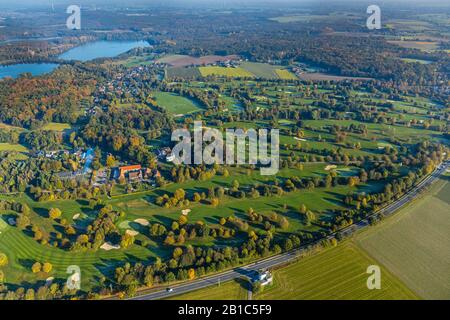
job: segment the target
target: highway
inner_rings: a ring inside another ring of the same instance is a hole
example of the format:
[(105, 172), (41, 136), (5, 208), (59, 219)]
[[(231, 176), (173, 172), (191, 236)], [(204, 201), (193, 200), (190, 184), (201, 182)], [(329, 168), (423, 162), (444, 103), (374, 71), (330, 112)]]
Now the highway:
[[(213, 285), (217, 285), (238, 278), (251, 276), (257, 273), (261, 269), (268, 269), (287, 264), (292, 261), (296, 260), (300, 254), (308, 248), (312, 244), (302, 247), (293, 251), (277, 255), (254, 263), (221, 273), (173, 286), (173, 291), (169, 292), (165, 290), (139, 295), (128, 300), (153, 300), (162, 299), (207, 287)], [(389, 205), (374, 213), (365, 219), (338, 231), (342, 235), (346, 236), (366, 227), (369, 225), (369, 218), (378, 214), (389, 216), (393, 214), (408, 203), (412, 201), (425, 189), (437, 180), (446, 171), (450, 164), (450, 160), (442, 164), (431, 174), (424, 179), (411, 190), (396, 201)], [(333, 234), (327, 237), (328, 240), (334, 238), (336, 234)]]

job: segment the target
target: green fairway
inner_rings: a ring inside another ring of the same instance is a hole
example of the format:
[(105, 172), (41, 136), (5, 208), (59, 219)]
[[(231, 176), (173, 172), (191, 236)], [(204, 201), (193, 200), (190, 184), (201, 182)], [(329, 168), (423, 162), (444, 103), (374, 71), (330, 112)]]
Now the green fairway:
[(242, 68), (237, 68), (215, 67), (200, 67), (199, 69), (202, 76), (206, 77), (209, 76), (213, 75), (234, 78), (253, 78), (254, 76), (253, 74), (246, 70)]
[[(362, 185), (358, 188), (351, 188), (347, 186), (341, 186), (328, 189), (320, 188), (313, 190), (300, 190), (285, 194), (280, 197), (265, 197), (237, 199), (226, 196), (215, 209), (206, 204), (199, 204), (191, 203), (192, 212), (188, 215), (191, 221), (201, 220), (217, 224), (220, 217), (226, 217), (230, 215), (244, 215), (250, 207), (263, 214), (269, 214), (274, 211), (286, 217), (290, 223), (290, 231), (307, 228), (302, 224), (297, 208), (303, 203), (325, 220), (333, 215), (332, 210), (346, 207), (343, 201), (346, 194), (354, 190), (367, 191), (378, 187), (374, 185)], [(139, 195), (124, 195), (114, 197), (111, 203), (117, 208), (126, 212), (129, 220), (142, 217), (159, 222), (178, 218), (181, 212), (181, 208), (166, 208), (155, 205), (154, 201), (156, 194), (171, 193), (180, 188), (184, 189), (191, 198), (195, 192), (207, 192), (208, 188), (229, 185), (236, 179), (242, 186), (250, 186), (255, 183), (266, 182), (273, 179), (268, 177), (261, 177), (258, 172), (248, 176), (243, 169), (235, 169), (230, 172), (230, 177), (217, 176), (208, 181), (192, 181), (168, 186), (161, 190)], [(302, 177), (326, 175), (325, 164), (306, 164), (303, 170), (291, 169), (281, 170), (278, 175), (280, 179), (296, 176)], [(348, 171), (343, 171), (342, 175), (347, 175)], [(306, 229), (316, 228), (314, 225)]]
[(8, 228), (8, 224), (0, 217), (0, 232), (4, 231)]
[(358, 239), (359, 244), (393, 273), (421, 297), (427, 299), (450, 299), (450, 235), (448, 231), (450, 227), (450, 185), (449, 180), (440, 182), (434, 189), (432, 193), (427, 195), (422, 199), (416, 201), (389, 220), (361, 235)]
[[(9, 228), (0, 232), (0, 251), (8, 255), (9, 263), (4, 270), (7, 275), (6, 283), (11, 283), (34, 282), (37, 280), (44, 280), (51, 275), (57, 279), (67, 279), (66, 271), (68, 266), (75, 265), (81, 267), (82, 277), (82, 290), (89, 290), (96, 284), (97, 278), (103, 275), (110, 276), (114, 270), (114, 266), (116, 262), (134, 261), (141, 259), (150, 259), (156, 255), (151, 250), (137, 246), (134, 246), (126, 251), (120, 250), (107, 251), (101, 250), (97, 252), (71, 252), (42, 245), (39, 244), (21, 231), (15, 228)], [(31, 273), (31, 266), (35, 261), (44, 262), (50, 262), (53, 266), (53, 270), (51, 274), (35, 274)]]
[(202, 110), (198, 103), (194, 102), (194, 101), (176, 94), (169, 93), (163, 92), (156, 92), (153, 94), (156, 101), (159, 105), (165, 109), (170, 113), (176, 115), (187, 114), (195, 112)]
[(377, 264), (377, 262), (370, 258), (360, 249), (352, 243), (346, 242), (335, 248), (328, 249), (320, 253), (304, 259), (287, 267), (274, 271), (274, 283), (266, 287), (261, 294), (254, 295), (254, 299), (263, 299), (290, 300), (301, 299), (316, 300), (329, 299), (360, 300), (377, 299), (382, 300), (413, 299), (417, 298), (413, 293), (383, 267), (381, 269), (381, 290), (368, 290), (366, 283), (369, 276), (366, 272), (368, 266)]

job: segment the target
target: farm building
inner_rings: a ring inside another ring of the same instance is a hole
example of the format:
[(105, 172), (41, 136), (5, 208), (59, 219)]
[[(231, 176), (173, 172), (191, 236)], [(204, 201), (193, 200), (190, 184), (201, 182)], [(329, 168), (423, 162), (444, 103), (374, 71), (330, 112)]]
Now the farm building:
[(140, 165), (129, 165), (131, 166), (126, 166), (118, 167), (115, 171), (113, 177), (116, 179), (122, 178), (126, 178), (126, 175), (135, 172), (139, 172), (142, 170), (142, 166)]

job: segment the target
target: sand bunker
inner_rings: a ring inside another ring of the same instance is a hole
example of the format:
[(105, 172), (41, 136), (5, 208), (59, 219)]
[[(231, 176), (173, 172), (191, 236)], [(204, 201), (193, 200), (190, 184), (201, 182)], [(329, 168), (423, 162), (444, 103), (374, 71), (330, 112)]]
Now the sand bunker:
[(307, 142), (307, 140), (302, 138), (294, 137), (294, 139), (298, 141)]
[(116, 250), (120, 249), (120, 245), (112, 245), (111, 243), (107, 242), (108, 243), (104, 243), (100, 248), (106, 251), (115, 250)]
[(191, 209), (184, 209), (186, 210), (182, 210), (182, 215), (187, 216), (191, 211)]
[(137, 219), (133, 221), (143, 226), (147, 226), (149, 225), (149, 221), (145, 219)]
[(325, 171), (329, 171), (335, 169), (337, 169), (337, 166), (335, 165), (329, 165), (325, 167)]
[(73, 220), (76, 220), (80, 218), (80, 214), (76, 214), (73, 216)]
[(138, 233), (140, 232), (136, 232), (138, 231), (128, 229), (127, 231), (126, 229), (126, 234), (130, 235), (134, 237), (140, 234)]

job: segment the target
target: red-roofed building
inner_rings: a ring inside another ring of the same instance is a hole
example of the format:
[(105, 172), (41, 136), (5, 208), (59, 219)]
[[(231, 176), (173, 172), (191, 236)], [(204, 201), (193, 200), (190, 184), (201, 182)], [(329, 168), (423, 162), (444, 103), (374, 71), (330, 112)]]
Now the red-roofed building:
[(125, 178), (125, 176), (127, 173), (139, 171), (143, 168), (142, 167), (141, 165), (129, 165), (131, 166), (127, 166), (119, 167), (119, 178)]

